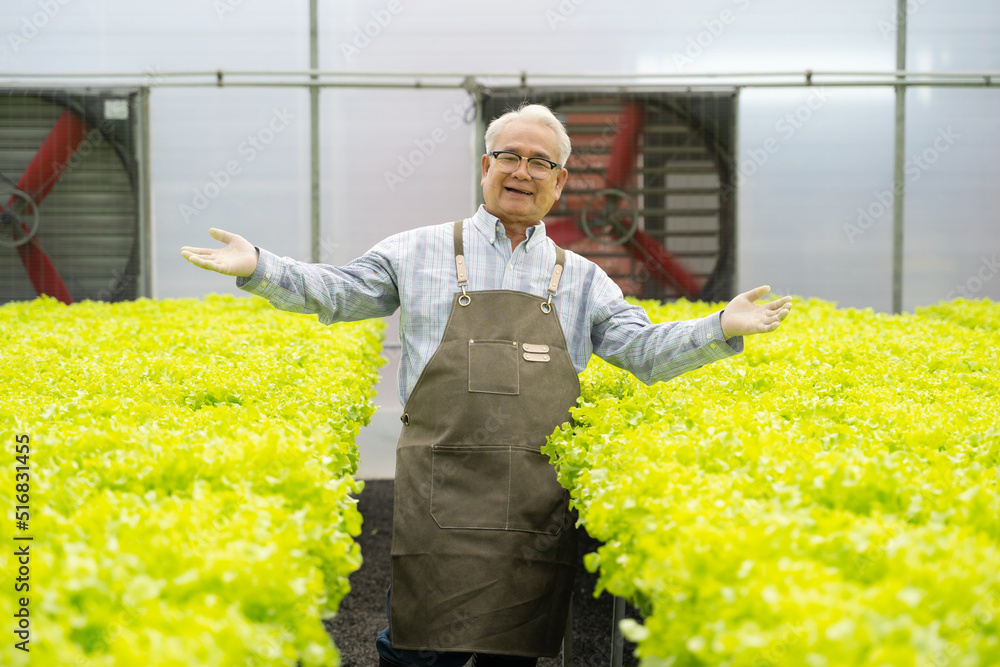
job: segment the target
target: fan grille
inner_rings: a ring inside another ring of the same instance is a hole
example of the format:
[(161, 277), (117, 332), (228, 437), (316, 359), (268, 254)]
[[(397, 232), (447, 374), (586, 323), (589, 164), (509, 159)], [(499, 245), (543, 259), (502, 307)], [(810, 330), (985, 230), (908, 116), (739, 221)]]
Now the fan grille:
[[(561, 198), (546, 219), (578, 218), (596, 192), (608, 187), (606, 176), (613, 147), (620, 134), (623, 103), (632, 102), (643, 105), (645, 119), (632, 176), (622, 189), (637, 204), (639, 228), (671, 254), (688, 271), (704, 283), (699, 299), (729, 299), (734, 271), (734, 200), (731, 179), (735, 132), (735, 92), (683, 94), (665, 92), (653, 95), (604, 95), (582, 92), (521, 90), (491, 91), (484, 101), (484, 118), (488, 121), (525, 101), (546, 104), (564, 121), (574, 149), (567, 165), (570, 175)], [(621, 287), (625, 294), (664, 300), (676, 299), (682, 292), (668, 281), (656, 280), (646, 265), (624, 246), (584, 239), (566, 245), (571, 249), (597, 262)]]
[[(112, 301), (135, 298), (137, 291), (135, 276), (138, 227), (138, 202), (133, 161), (131, 157), (131, 123), (127, 120), (109, 120), (102, 117), (106, 97), (90, 97), (7, 90), (0, 99), (0, 205), (6, 206), (14, 186), (30, 164), (60, 116), (68, 109), (82, 118), (90, 129), (76, 152), (66, 164), (52, 189), (39, 206), (39, 225), (36, 239), (50, 259), (75, 300), (92, 299)], [(5, 244), (0, 249), (0, 302), (31, 299), (37, 296), (16, 248), (10, 247), (11, 230), (3, 230)]]

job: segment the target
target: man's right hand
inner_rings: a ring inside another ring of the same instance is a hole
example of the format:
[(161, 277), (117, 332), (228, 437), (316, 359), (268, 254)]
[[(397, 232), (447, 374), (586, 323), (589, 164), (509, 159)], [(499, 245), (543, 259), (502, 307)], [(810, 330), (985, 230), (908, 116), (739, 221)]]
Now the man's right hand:
[(198, 248), (186, 246), (181, 249), (182, 256), (196, 266), (226, 275), (242, 277), (252, 277), (258, 261), (258, 255), (254, 246), (241, 236), (219, 229), (211, 228), (208, 233), (217, 241), (227, 244), (222, 248), (213, 249), (205, 248)]

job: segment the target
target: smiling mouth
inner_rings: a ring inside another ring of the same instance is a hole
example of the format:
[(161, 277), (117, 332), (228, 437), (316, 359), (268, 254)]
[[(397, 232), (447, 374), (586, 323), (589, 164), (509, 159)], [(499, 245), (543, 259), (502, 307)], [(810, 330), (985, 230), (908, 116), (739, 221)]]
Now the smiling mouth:
[(514, 188), (509, 187), (505, 187), (506, 190), (516, 194), (531, 195), (534, 193)]

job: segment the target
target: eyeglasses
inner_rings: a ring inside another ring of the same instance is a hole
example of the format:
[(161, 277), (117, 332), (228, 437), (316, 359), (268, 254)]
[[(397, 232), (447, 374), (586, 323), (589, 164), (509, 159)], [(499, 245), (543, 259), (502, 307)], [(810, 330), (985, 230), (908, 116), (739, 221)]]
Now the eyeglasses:
[(507, 151), (494, 151), (487, 154), (494, 158), (497, 166), (500, 171), (507, 174), (514, 173), (519, 167), (522, 160), (527, 160), (527, 166), (528, 174), (534, 179), (539, 180), (543, 180), (547, 178), (553, 170), (563, 166), (548, 159), (537, 157), (525, 158), (515, 153)]

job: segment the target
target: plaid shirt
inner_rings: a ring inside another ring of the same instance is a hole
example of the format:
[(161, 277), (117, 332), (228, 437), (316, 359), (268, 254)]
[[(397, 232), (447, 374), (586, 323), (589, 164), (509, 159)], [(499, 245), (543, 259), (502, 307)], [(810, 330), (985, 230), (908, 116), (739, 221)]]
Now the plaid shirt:
[[(398, 387), (403, 404), (441, 341), (457, 286), (452, 223), (410, 230), (387, 238), (362, 256), (341, 267), (301, 262), (261, 250), (255, 273), (249, 278), (237, 278), (237, 287), (267, 299), (276, 309), (316, 315), (323, 324), (387, 316), (400, 307), (400, 338), (402, 350)], [(743, 351), (742, 336), (725, 341), (721, 327), (721, 313), (686, 321), (652, 324), (643, 310), (624, 301), (620, 288), (594, 263), (568, 250), (558, 295), (553, 299), (575, 368), (582, 372), (593, 353), (634, 374), (646, 384), (664, 380)], [(464, 249), (470, 291), (504, 289), (546, 296), (556, 257), (556, 246), (545, 234), (544, 222), (528, 229), (528, 239), (513, 250), (500, 221), (480, 207), (474, 216), (463, 221)]]

